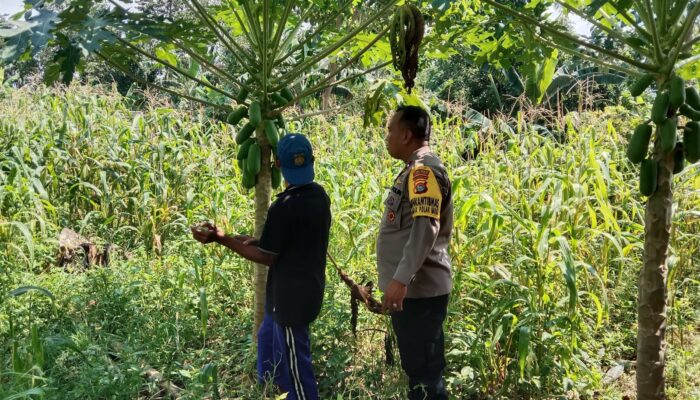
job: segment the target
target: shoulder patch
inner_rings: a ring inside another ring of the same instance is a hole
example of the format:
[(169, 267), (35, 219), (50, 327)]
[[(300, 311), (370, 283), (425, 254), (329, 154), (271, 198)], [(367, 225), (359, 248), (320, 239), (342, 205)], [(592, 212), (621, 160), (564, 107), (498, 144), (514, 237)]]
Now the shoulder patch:
[(407, 188), (411, 205), (411, 213), (413, 217), (425, 216), (436, 219), (440, 219), (440, 214), (442, 198), (442, 194), (435, 175), (429, 167), (420, 165), (413, 167), (409, 173), (409, 184)]

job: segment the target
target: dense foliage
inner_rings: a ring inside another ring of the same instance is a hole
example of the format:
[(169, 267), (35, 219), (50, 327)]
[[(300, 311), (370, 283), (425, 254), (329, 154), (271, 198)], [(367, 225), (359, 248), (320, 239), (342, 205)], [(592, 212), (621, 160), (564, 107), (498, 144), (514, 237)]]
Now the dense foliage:
[[(250, 266), (223, 250), (199, 247), (187, 234), (188, 225), (209, 218), (232, 232), (251, 232), (253, 223), (252, 194), (240, 188), (231, 128), (196, 113), (186, 114), (156, 101), (144, 111), (132, 112), (118, 95), (76, 86), (68, 91), (29, 87), (2, 93), (0, 139), (0, 398), (44, 393), (46, 398), (151, 398), (164, 387), (143, 377), (152, 367), (182, 389), (182, 398), (224, 397), (253, 399), (273, 395), (270, 388), (255, 387), (251, 340), (252, 312)], [(433, 147), (446, 162), (454, 183), (456, 222), (452, 251), (456, 283), (447, 321), (448, 379), (451, 392), (459, 398), (524, 398), (602, 394), (619, 396), (629, 385), (629, 375), (623, 375), (622, 385), (604, 386), (604, 373), (618, 364), (630, 371), (635, 352), (636, 279), (641, 265), (644, 203), (637, 190), (636, 169), (626, 158), (625, 146), (637, 115), (616, 107), (603, 113), (572, 114), (559, 121), (568, 138), (564, 145), (533, 133), (524, 113), (510, 123), (517, 128), (514, 134), (490, 129), (477, 159), (466, 163), (461, 157), (461, 118), (437, 123)], [(385, 188), (401, 167), (385, 153), (381, 129), (362, 130), (360, 117), (339, 114), (329, 121), (319, 117), (289, 122), (290, 129), (311, 134), (317, 154), (319, 179), (331, 196), (334, 217), (330, 253), (355, 280), (375, 280), (374, 243)], [(329, 264), (326, 300), (321, 317), (312, 327), (315, 363), (323, 398), (362, 399), (399, 399), (405, 385), (399, 365), (385, 366), (384, 336), (389, 324), (383, 319), (362, 311), (356, 339), (350, 332), (349, 293)], [(676, 176), (676, 209), (671, 249), (669, 334), (670, 344), (669, 393), (677, 398), (697, 398), (700, 372), (692, 361), (697, 355), (698, 298), (700, 172), (696, 164)], [(56, 264), (59, 231), (68, 226), (102, 246), (113, 243), (110, 266), (83, 270), (79, 261), (60, 268)], [(11, 290), (29, 285), (47, 289), (19, 292)]]

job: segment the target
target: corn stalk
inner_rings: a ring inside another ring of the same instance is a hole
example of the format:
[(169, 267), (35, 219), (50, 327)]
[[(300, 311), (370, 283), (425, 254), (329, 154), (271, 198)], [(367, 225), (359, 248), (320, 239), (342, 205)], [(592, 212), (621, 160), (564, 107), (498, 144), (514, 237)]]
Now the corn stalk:
[[(7, 63), (19, 58), (29, 49), (35, 55), (42, 47), (53, 46), (58, 52), (71, 50), (72, 57), (56, 58), (50, 68), (60, 70), (68, 82), (76, 66), (83, 62), (82, 53), (92, 54), (137, 82), (175, 97), (205, 106), (215, 117), (223, 120), (237, 108), (259, 103), (262, 119), (273, 119), (284, 111), (334, 84), (378, 70), (386, 62), (339, 81), (335, 77), (356, 64), (387, 32), (382, 26), (397, 0), (367, 1), (355, 6), (363, 18), (351, 19), (341, 36), (317, 46), (317, 39), (327, 34), (328, 28), (354, 10), (350, 1), (344, 2), (331, 10), (297, 0), (283, 2), (240, 0), (228, 0), (217, 6), (206, 5), (200, 0), (186, 0), (186, 4), (194, 18), (169, 19), (158, 15), (147, 15), (129, 11), (113, 0), (104, 0), (98, 4), (77, 0), (68, 4), (64, 11), (57, 13), (44, 9), (42, 4), (35, 4), (38, 16), (29, 16), (26, 23), (17, 23), (16, 29), (1, 31), (8, 45), (3, 54), (3, 61)], [(261, 148), (261, 162), (254, 186), (255, 221), (254, 236), (261, 236), (271, 198), (271, 166), (273, 149), (261, 122), (255, 129), (253, 136)], [(353, 45), (357, 35), (367, 31), (378, 32), (370, 43), (358, 50), (351, 50), (346, 59), (338, 59), (336, 67), (317, 84), (288, 97), (286, 102), (279, 103), (279, 92), (308, 73), (320, 62)], [(173, 78), (189, 84), (174, 87), (138, 76), (130, 71), (129, 62), (145, 59), (168, 71)], [(257, 266), (254, 273), (255, 299), (254, 335), (263, 318), (267, 267)], [(310, 34), (300, 33), (300, 27), (307, 24), (312, 27)], [(189, 68), (195, 63), (202, 66), (205, 74)], [(196, 93), (181, 87), (193, 87), (201, 89)], [(311, 47), (310, 54), (303, 55), (304, 49)]]
[[(695, 55), (679, 61), (681, 52), (692, 48), (697, 39), (692, 37), (697, 31), (697, 21), (700, 14), (700, 2), (691, 2), (684, 0), (652, 2), (648, 0), (595, 2), (588, 8), (581, 9), (579, 2), (571, 0), (554, 0), (559, 6), (585, 20), (618, 45), (617, 51), (603, 48), (593, 43), (587, 38), (570, 33), (548, 22), (542, 21), (494, 0), (481, 0), (486, 4), (513, 18), (543, 44), (583, 58), (602, 66), (632, 75), (653, 74), (659, 93), (668, 90), (671, 78), (680, 73), (681, 68), (698, 59)], [(672, 216), (673, 189), (672, 180), (674, 165), (673, 152), (668, 153), (661, 150), (660, 135), (656, 134), (652, 146), (652, 158), (658, 165), (657, 188), (647, 199), (645, 217), (644, 263), (640, 276), (638, 306), (637, 383), (638, 398), (642, 400), (665, 399), (665, 377), (664, 373), (666, 345), (665, 341), (667, 286), (667, 265)], [(639, 58), (630, 56), (625, 53), (637, 53)]]

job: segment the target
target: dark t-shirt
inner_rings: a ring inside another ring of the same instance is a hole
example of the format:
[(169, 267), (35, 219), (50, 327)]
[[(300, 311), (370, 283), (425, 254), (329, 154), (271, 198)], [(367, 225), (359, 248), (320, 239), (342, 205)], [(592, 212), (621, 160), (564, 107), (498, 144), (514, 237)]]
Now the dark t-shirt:
[(266, 310), (278, 324), (285, 326), (295, 326), (308, 324), (316, 318), (320, 312), (325, 285), (325, 270), (331, 218), (329, 197), (321, 186), (315, 183), (300, 186), (292, 186), (280, 193), (269, 209), (259, 246), (262, 251), (278, 255), (276, 262), (269, 268), (266, 291)]

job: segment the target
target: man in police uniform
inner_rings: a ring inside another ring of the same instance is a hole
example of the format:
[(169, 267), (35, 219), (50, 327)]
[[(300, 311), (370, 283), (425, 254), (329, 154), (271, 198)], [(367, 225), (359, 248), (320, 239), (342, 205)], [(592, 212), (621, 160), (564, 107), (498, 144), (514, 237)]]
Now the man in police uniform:
[(325, 268), (331, 218), (329, 197), (321, 186), (314, 182), (314, 160), (311, 145), (303, 134), (287, 134), (278, 142), (276, 164), (281, 170), (287, 186), (269, 208), (265, 225), (260, 240), (245, 235), (229, 236), (211, 224), (191, 228), (194, 238), (203, 243), (216, 242), (234, 251), (246, 259), (269, 266), (266, 291), (265, 315), (258, 334), (258, 377), (261, 384), (271, 380), (287, 393), (286, 400), (318, 400), (319, 396), (312, 366), (309, 331), (309, 324), (319, 315), (325, 286)]
[(442, 161), (429, 149), (431, 125), (428, 113), (420, 107), (405, 106), (398, 108), (389, 121), (385, 139), (387, 150), (392, 157), (403, 161), (406, 165), (394, 182), (388, 194), (377, 240), (377, 257), (379, 286), (384, 294), (383, 305), (391, 314), (392, 325), (397, 338), (402, 367), (409, 377), (409, 399), (447, 400), (448, 396), (443, 378), (445, 365), (443, 323), (447, 314), (448, 296), (452, 287), (450, 260), (447, 252), (453, 225), (453, 213), (451, 184)]

